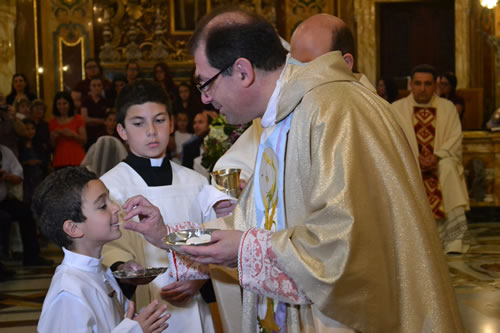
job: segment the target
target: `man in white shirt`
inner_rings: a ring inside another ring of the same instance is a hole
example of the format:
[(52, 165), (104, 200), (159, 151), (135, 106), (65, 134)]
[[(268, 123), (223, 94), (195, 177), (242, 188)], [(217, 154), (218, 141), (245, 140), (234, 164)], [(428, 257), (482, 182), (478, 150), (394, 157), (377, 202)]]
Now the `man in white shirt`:
[(0, 145), (0, 210), (2, 213), (0, 216), (4, 216), (1, 222), (4, 228), (0, 242), (0, 247), (5, 255), (8, 251), (9, 238), (10, 234), (7, 230), (10, 230), (10, 222), (14, 220), (19, 222), (19, 227), (23, 245), (23, 263), (25, 266), (52, 265), (52, 261), (40, 257), (40, 250), (36, 232), (36, 224), (31, 214), (31, 210), (26, 208), (21, 201), (13, 196), (8, 195), (9, 187), (21, 185), (23, 178), (23, 168), (12, 151), (4, 145)]

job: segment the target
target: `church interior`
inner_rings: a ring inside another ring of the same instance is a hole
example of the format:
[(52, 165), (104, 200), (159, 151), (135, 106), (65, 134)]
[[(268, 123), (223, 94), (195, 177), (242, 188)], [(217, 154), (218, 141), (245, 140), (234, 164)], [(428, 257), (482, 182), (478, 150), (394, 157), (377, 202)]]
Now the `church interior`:
[[(464, 325), (469, 333), (487, 333), (500, 332), (500, 70), (500, 4), (493, 0), (182, 0), (1, 0), (0, 8), (0, 95), (7, 96), (13, 88), (12, 79), (15, 73), (23, 73), (32, 93), (46, 103), (45, 120), (52, 118), (52, 102), (57, 92), (65, 90), (69, 91), (85, 78), (87, 58), (97, 59), (102, 69), (102, 75), (110, 81), (125, 73), (127, 64), (131, 62), (138, 64), (142, 79), (152, 79), (157, 62), (165, 62), (176, 85), (193, 80), (194, 62), (188, 50), (188, 42), (198, 20), (213, 8), (224, 5), (238, 5), (256, 12), (272, 22), (281, 36), (288, 41), (297, 25), (310, 16), (319, 13), (333, 14), (344, 20), (353, 33), (356, 43), (355, 70), (366, 75), (375, 88), (381, 79), (390, 79), (397, 87), (397, 97), (408, 96), (410, 70), (418, 64), (431, 64), (441, 73), (453, 72), (457, 80), (456, 94), (464, 100), (464, 111), (461, 121), (463, 136), (463, 165), (471, 209), (467, 213), (468, 229), (464, 241), (470, 247), (466, 254), (446, 256)], [(15, 258), (9, 257), (2, 262), (16, 273), (12, 278), (0, 282), (0, 331), (7, 333), (20, 332), (35, 332), (43, 301), (56, 265), (25, 267)], [(60, 249), (50, 243), (42, 248), (42, 254), (57, 263), (63, 258)]]

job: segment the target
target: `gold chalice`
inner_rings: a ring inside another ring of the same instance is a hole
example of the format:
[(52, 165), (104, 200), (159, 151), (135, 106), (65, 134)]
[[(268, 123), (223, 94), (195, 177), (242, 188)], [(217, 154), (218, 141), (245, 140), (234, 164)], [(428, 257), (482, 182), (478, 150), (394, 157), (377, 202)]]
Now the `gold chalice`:
[(240, 175), (241, 169), (233, 168), (227, 169), (222, 169), (214, 171), (210, 173), (213, 178), (214, 182), (214, 186), (219, 190), (225, 193), (234, 198), (238, 199), (240, 194)]

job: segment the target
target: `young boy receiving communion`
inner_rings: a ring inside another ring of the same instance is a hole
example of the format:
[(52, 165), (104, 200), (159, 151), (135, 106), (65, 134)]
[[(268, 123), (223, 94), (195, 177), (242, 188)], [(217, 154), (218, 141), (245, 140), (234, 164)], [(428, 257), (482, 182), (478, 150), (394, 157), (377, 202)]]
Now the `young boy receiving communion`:
[[(38, 332), (48, 332), (52, 333), (73, 331), (98, 333), (107, 332), (160, 332), (168, 326), (167, 321), (170, 315), (162, 315), (166, 309), (166, 305), (159, 305), (156, 299), (139, 314), (135, 315), (135, 304), (124, 296), (110, 270), (102, 264), (101, 250), (104, 244), (121, 237), (118, 220), (119, 207), (110, 200), (107, 189), (95, 174), (82, 167), (68, 167), (49, 175), (36, 190), (33, 200), (33, 209), (40, 222), (42, 232), (64, 250), (64, 258), (62, 263), (56, 270), (42, 308), (42, 313), (37, 327)], [(135, 197), (126, 202), (124, 206), (127, 220), (140, 213), (143, 218), (158, 218), (158, 210), (141, 197)], [(130, 262), (125, 266), (130, 268), (135, 266)]]

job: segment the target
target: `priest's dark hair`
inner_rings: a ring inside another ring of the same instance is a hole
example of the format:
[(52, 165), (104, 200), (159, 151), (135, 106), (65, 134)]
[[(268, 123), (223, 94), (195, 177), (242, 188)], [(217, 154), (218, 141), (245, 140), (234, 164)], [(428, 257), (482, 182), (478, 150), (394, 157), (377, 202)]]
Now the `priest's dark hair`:
[(116, 102), (117, 118), (117, 123), (118, 123), (125, 127), (124, 121), (129, 108), (135, 105), (143, 104), (148, 102), (161, 104), (165, 105), (166, 110), (169, 115), (171, 114), (167, 95), (159, 84), (149, 81), (142, 80), (125, 86), (120, 93)]
[(53, 173), (46, 177), (36, 189), (33, 197), (32, 210), (39, 222), (42, 233), (57, 245), (69, 249), (73, 242), (63, 229), (64, 221), (71, 220), (75, 222), (84, 222), (86, 219), (82, 211), (82, 195), (85, 190), (87, 185), (91, 180), (98, 179), (97, 175), (83, 167), (67, 167)]
[[(232, 72), (232, 64), (239, 58), (245, 58), (249, 60), (255, 68), (266, 71), (272, 71), (277, 69), (285, 63), (287, 51), (283, 47), (280, 39), (274, 27), (262, 17), (233, 7), (221, 9), (203, 19), (196, 29), (190, 42), (190, 50), (193, 55), (203, 39), (205, 45), (205, 54), (210, 65), (215, 68), (221, 70), (227, 67), (228, 69), (221, 75), (230, 75)], [(218, 15), (226, 15), (222, 18), (218, 19)]]
[(413, 79), (415, 73), (427, 73), (432, 74), (434, 82), (437, 78), (436, 75), (438, 74), (437, 73), (434, 67), (430, 65), (426, 64), (422, 64), (414, 67), (411, 72), (411, 79)]

